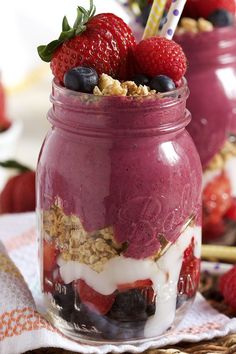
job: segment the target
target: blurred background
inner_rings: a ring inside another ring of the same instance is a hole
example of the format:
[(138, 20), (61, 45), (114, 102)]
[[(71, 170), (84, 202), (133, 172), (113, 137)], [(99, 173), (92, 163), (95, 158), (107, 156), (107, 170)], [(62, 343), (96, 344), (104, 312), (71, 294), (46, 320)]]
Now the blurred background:
[[(39, 152), (45, 135), (49, 127), (46, 117), (47, 112), (50, 106), (49, 97), (51, 86), (52, 75), (48, 64), (41, 61), (37, 53), (37, 46), (41, 44), (46, 44), (52, 40), (57, 38), (61, 29), (61, 22), (65, 14), (72, 25), (76, 16), (76, 6), (81, 5), (88, 8), (89, 0), (74, 0), (60, 1), (52, 0), (48, 1), (42, 0), (38, 2), (27, 0), (8, 0), (4, 5), (4, 10), (0, 12), (0, 40), (1, 44), (0, 65), (1, 78), (5, 91), (6, 106), (5, 109), (7, 118), (18, 125), (13, 133), (14, 137), (9, 137), (9, 132), (1, 133), (0, 138), (0, 160), (8, 158), (13, 158), (35, 170)], [(128, 8), (118, 0), (96, 0), (97, 12), (115, 12), (127, 22), (132, 21), (132, 15)], [(1, 142), (11, 139), (6, 152)], [(13, 140), (18, 140), (15, 148)], [(3, 176), (0, 182), (0, 189), (3, 181)]]

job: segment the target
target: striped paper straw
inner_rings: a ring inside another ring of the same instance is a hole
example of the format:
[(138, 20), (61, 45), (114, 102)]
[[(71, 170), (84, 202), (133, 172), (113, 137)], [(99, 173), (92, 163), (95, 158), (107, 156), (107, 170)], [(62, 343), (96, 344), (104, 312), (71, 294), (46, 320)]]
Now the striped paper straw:
[(153, 36), (156, 35), (158, 30), (161, 19), (162, 18), (166, 3), (166, 0), (154, 0), (153, 3), (144, 32), (142, 40)]
[(159, 35), (168, 39), (172, 39), (177, 26), (181, 15), (185, 5), (186, 1), (187, 0), (172, 0), (172, 3), (167, 15), (167, 21), (164, 25)]

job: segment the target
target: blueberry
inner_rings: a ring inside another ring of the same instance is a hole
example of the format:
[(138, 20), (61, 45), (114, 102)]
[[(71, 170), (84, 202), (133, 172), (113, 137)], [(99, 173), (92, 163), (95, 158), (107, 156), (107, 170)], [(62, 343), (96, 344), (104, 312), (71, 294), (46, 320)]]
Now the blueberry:
[(138, 289), (134, 289), (127, 291), (118, 293), (116, 297), (115, 301), (111, 309), (107, 315), (109, 317), (121, 321), (142, 321), (146, 320), (148, 316), (146, 310), (147, 305), (146, 300), (142, 294)]
[(154, 303), (147, 305), (146, 312), (148, 316), (151, 316), (155, 314), (156, 310), (156, 304)]
[(75, 296), (74, 287), (73, 289), (72, 283), (68, 284), (59, 284), (59, 282), (56, 286), (56, 290), (54, 291), (53, 296), (56, 305), (57, 305), (62, 308), (70, 306), (74, 306)]
[(74, 289), (73, 288), (72, 283), (68, 284), (69, 285), (63, 284), (59, 284), (59, 282), (56, 286), (56, 289), (53, 294), (54, 301), (55, 303), (60, 309), (59, 313), (62, 318), (67, 321), (70, 322), (71, 313), (72, 313), (74, 309), (75, 297)]
[(149, 85), (151, 89), (155, 90), (158, 92), (166, 92), (170, 91), (175, 90), (176, 87), (175, 84), (171, 78), (167, 76), (163, 75), (159, 75), (157, 76), (156, 76), (151, 80)]
[(88, 67), (76, 67), (67, 71), (64, 76), (64, 84), (66, 88), (76, 91), (87, 93), (92, 93), (92, 92), (94, 88), (98, 83), (98, 75), (96, 71), (92, 68)]
[(149, 83), (149, 79), (146, 75), (142, 74), (136, 74), (134, 78), (133, 77), (133, 81), (137, 84), (136, 85), (140, 86), (138, 85), (147, 85), (148, 87)]
[(233, 14), (229, 12), (224, 9), (217, 9), (211, 13), (208, 17), (208, 19), (214, 26), (215, 27), (224, 27), (233, 25), (234, 21), (234, 19)]

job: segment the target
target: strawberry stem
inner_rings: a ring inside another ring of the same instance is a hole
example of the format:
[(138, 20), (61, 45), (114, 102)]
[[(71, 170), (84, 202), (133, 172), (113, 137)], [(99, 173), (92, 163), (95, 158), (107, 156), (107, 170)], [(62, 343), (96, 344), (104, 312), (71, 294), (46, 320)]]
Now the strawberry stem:
[(20, 172), (22, 173), (27, 172), (32, 170), (28, 167), (14, 160), (9, 160), (2, 162), (0, 160), (0, 167), (16, 169)]
[(90, 0), (90, 6), (89, 11), (80, 6), (77, 7), (77, 16), (73, 26), (71, 28), (65, 15), (62, 22), (62, 31), (59, 36), (57, 40), (54, 40), (47, 45), (42, 45), (38, 46), (37, 50), (39, 55), (42, 60), (46, 62), (50, 62), (54, 53), (59, 46), (66, 41), (73, 38), (78, 35), (79, 35), (85, 31), (87, 22), (95, 15), (96, 9), (93, 3), (93, 0)]

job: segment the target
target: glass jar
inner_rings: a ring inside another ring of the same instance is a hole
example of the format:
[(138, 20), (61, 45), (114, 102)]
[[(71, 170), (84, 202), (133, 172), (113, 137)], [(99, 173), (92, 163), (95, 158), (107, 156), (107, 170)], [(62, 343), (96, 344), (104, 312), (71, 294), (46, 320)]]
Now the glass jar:
[(211, 32), (206, 32), (195, 34), (188, 33), (176, 36), (175, 40), (183, 47), (189, 63), (189, 67), (186, 75), (191, 93), (187, 106), (192, 115), (192, 120), (187, 129), (190, 133), (195, 143), (199, 153), (204, 171), (203, 178), (203, 242), (235, 243), (236, 239), (236, 169), (235, 138), (231, 135), (236, 133), (236, 26), (215, 29)]
[(188, 90), (185, 80), (180, 88), (167, 94), (144, 97), (98, 96), (74, 92), (59, 86), (54, 81), (51, 99), (53, 105), (47, 115), (52, 127), (47, 135), (40, 154), (37, 170), (37, 206), (39, 231), (41, 243), (40, 249), (42, 289), (48, 301), (48, 313), (51, 320), (63, 333), (75, 339), (115, 342), (119, 340), (128, 341), (143, 340), (160, 335), (172, 326), (184, 314), (194, 298), (199, 282), (201, 231), (201, 164), (193, 142), (184, 127), (190, 122), (190, 113), (185, 109)]

